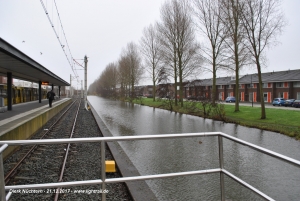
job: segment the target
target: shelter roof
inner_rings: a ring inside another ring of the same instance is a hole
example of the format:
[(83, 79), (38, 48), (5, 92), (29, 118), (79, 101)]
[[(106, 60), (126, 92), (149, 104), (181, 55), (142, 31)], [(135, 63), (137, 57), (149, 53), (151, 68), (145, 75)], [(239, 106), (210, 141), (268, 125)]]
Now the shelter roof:
[(32, 59), (16, 48), (1, 38), (0, 39), (0, 74), (7, 75), (7, 72), (11, 72), (13, 78), (15, 78), (37, 83), (40, 81), (44, 82), (48, 82), (51, 84), (58, 86), (69, 86), (70, 84), (50, 71), (46, 68)]

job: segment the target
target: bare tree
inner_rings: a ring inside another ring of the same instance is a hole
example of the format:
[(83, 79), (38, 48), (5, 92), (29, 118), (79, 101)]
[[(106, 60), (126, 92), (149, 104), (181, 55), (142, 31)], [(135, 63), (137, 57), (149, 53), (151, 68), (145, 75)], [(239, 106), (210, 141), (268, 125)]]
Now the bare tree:
[(206, 48), (202, 47), (204, 57), (205, 61), (208, 65), (207, 70), (212, 72), (213, 76), (212, 97), (212, 101), (214, 105), (216, 98), (216, 74), (218, 69), (222, 67), (226, 58), (223, 54), (225, 53), (225, 39), (227, 36), (226, 28), (222, 22), (221, 17), (221, 0), (193, 0), (194, 8), (194, 12), (195, 16), (198, 20), (197, 26), (202, 34), (208, 39), (208, 43), (206, 44)]
[(139, 81), (141, 78), (143, 71), (142, 72), (141, 59), (138, 50), (138, 48), (136, 44), (132, 42), (128, 43), (124, 51), (124, 55), (125, 57), (124, 61), (126, 66), (126, 69), (129, 70), (130, 92), (131, 99), (135, 97), (135, 90), (134, 86), (139, 83)]
[(126, 64), (128, 63), (127, 58), (124, 52), (122, 52), (122, 54), (119, 59), (118, 62), (118, 68), (120, 89), (120, 95), (121, 97), (125, 97), (129, 96), (129, 93), (128, 93), (130, 86), (130, 69), (128, 65)]
[(104, 71), (103, 70), (101, 74), (95, 83), (96, 87), (97, 88), (93, 87), (98, 91), (98, 93), (105, 97), (115, 97), (116, 95), (116, 87), (118, 79), (118, 76), (117, 67), (115, 63), (111, 63), (107, 65)]
[(162, 22), (157, 24), (157, 25), (159, 32), (160, 41), (162, 45), (162, 50), (164, 66), (164, 77), (168, 77), (169, 76), (174, 78), (175, 98), (175, 106), (177, 106), (178, 105), (177, 98), (178, 66), (178, 61), (176, 51), (176, 39), (175, 26), (174, 22), (172, 18), (172, 14), (170, 10), (170, 6), (171, 6), (169, 2), (166, 2), (162, 7), (160, 13), (161, 11), (161, 14)]
[[(228, 62), (226, 66), (229, 70), (235, 71), (235, 96), (236, 100), (240, 100), (239, 93), (239, 72), (242, 67), (249, 63), (249, 52), (245, 44), (245, 33), (244, 28), (242, 25), (242, 12), (244, 7), (244, 3), (240, 0), (222, 0), (222, 13), (220, 16), (223, 24), (226, 29), (227, 36), (225, 40), (226, 47), (228, 55)], [(235, 101), (235, 112), (239, 111), (239, 101)]]
[(105, 78), (107, 85), (110, 97), (116, 97), (116, 88), (118, 81), (118, 73), (117, 64), (115, 63), (111, 63), (109, 64), (108, 64), (104, 72), (105, 72)]
[(88, 95), (94, 95), (98, 94), (97, 89), (97, 78), (93, 83), (89, 85), (88, 90)]
[(157, 27), (150, 25), (151, 26), (145, 28), (143, 32), (143, 36), (141, 39), (140, 44), (140, 48), (144, 58), (144, 62), (145, 70), (149, 73), (152, 80), (153, 85), (153, 89), (152, 93), (153, 97), (153, 101), (155, 101), (156, 85), (158, 82), (159, 76), (161, 71), (163, 67), (162, 62), (161, 44), (159, 40), (158, 34)]
[(177, 89), (178, 84), (177, 79), (179, 79), (179, 96), (182, 107), (183, 105), (183, 79), (193, 73), (199, 66), (199, 51), (200, 47), (195, 41), (195, 37), (191, 15), (191, 8), (187, 0), (170, 0), (163, 5), (161, 11), (161, 18), (162, 22), (158, 25), (159, 31), (161, 35), (161, 41), (163, 48), (163, 53), (165, 60), (173, 70), (173, 75), (175, 83), (175, 105), (177, 105)]
[(258, 74), (259, 84), (259, 94), (261, 105), (261, 119), (266, 119), (266, 116), (262, 85), (261, 68), (263, 64), (263, 60), (265, 59), (264, 54), (266, 48), (277, 43), (276, 37), (281, 34), (286, 23), (284, 19), (283, 13), (280, 9), (281, 5), (281, 0), (243, 0), (245, 4), (242, 15), (242, 24), (246, 31), (247, 47), (250, 52), (253, 61), (256, 65)]

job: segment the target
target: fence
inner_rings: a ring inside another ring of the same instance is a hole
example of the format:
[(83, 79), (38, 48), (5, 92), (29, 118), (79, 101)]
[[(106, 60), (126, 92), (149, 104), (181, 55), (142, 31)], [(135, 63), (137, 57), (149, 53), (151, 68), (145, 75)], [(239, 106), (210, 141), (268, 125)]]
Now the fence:
[[(225, 201), (224, 179), (224, 175), (226, 175), (257, 194), (267, 200), (275, 200), (224, 169), (223, 156), (223, 138), (233, 141), (263, 153), (282, 160), (298, 167), (300, 167), (300, 161), (291, 158), (283, 155), (244, 141), (221, 132), (210, 132), (208, 133), (195, 133), (173, 134), (150, 135), (130, 136), (106, 137), (84, 138), (62, 139), (32, 140), (0, 141), (1, 146), (0, 149), (0, 201), (4, 201), (9, 199), (11, 195), (11, 191), (6, 195), (5, 191), (12, 189), (39, 189), (63, 187), (90, 185), (102, 184), (102, 189), (105, 189), (105, 183), (114, 183), (131, 181), (155, 179), (191, 175), (195, 175), (216, 173), (220, 173), (220, 178), (221, 200)], [(144, 140), (157, 139), (172, 139), (179, 138), (202, 137), (211, 137), (214, 136), (218, 136), (219, 160), (219, 168), (213, 169), (181, 172), (173, 173), (128, 177), (106, 179), (105, 166), (105, 142), (116, 141)], [(25, 185), (5, 186), (2, 153), (8, 146), (15, 145), (24, 145), (47, 144), (56, 144), (79, 143), (87, 143), (89, 142), (101, 142), (101, 179), (81, 181), (67, 182), (49, 183)], [(106, 194), (102, 192), (102, 201), (106, 201)]]

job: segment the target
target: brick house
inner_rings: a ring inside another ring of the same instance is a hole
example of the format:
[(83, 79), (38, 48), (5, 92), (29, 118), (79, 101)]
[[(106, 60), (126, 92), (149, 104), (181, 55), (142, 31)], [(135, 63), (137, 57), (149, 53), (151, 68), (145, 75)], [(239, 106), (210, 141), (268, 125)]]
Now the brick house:
[[(300, 70), (288, 70), (286, 71), (280, 71), (276, 72), (262, 73), (263, 89), (263, 94), (265, 102), (271, 103), (273, 99), (279, 97), (287, 99), (300, 99)], [(253, 99), (253, 102), (260, 102), (259, 87), (258, 78), (257, 74), (246, 74), (248, 75), (241, 76), (239, 80), (239, 98), (241, 102), (251, 102)], [(212, 85), (212, 79), (203, 79), (201, 80), (195, 80), (188, 83), (185, 87), (185, 97), (189, 96), (204, 96), (207, 98), (211, 97)], [(216, 96), (218, 100), (225, 100), (229, 96), (235, 96), (235, 77), (220, 77), (216, 79), (216, 84), (217, 88), (216, 92)]]

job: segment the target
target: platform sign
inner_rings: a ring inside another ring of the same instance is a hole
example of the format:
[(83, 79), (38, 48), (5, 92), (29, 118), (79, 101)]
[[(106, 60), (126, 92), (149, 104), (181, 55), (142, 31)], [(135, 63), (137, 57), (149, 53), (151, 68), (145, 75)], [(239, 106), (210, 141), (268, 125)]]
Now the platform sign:
[(49, 82), (42, 82), (41, 85), (49, 85)]

